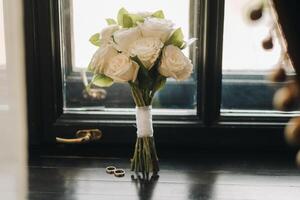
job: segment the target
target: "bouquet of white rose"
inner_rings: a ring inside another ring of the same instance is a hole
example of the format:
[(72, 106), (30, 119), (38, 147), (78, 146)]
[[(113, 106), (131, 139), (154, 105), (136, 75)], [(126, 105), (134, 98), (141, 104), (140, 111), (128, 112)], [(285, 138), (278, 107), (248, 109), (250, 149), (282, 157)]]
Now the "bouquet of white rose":
[(164, 19), (164, 14), (161, 10), (153, 13), (130, 13), (122, 7), (118, 12), (117, 21), (111, 18), (106, 20), (109, 25), (99, 33), (94, 34), (90, 39), (91, 43), (99, 47), (93, 56), (89, 65), (88, 70), (94, 73), (94, 77), (89, 85), (93, 84), (100, 87), (106, 87), (110, 86), (114, 83), (129, 83), (136, 106), (137, 139), (134, 154), (131, 163), (131, 170), (137, 172), (158, 172), (159, 168), (153, 135), (151, 108), (152, 101), (156, 92), (164, 86), (167, 78), (171, 77), (177, 80), (185, 80), (190, 76), (193, 70), (193, 66), (189, 58), (184, 55), (181, 50), (196, 40), (193, 39), (186, 43), (183, 39), (183, 34), (180, 28), (174, 29), (171, 21)]

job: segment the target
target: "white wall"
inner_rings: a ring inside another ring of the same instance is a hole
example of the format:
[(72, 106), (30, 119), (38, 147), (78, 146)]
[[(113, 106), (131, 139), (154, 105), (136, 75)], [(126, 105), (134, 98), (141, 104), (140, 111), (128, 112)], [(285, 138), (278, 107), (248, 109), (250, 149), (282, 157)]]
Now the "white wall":
[(4, 31), (4, 27), (3, 12), (2, 13), (3, 9), (3, 0), (0, 0), (0, 69), (2, 69), (3, 68), (6, 61), (5, 60), (5, 48)]
[[(25, 199), (26, 193), (26, 154), (26, 141), (27, 129), (26, 122), (25, 81), (23, 31), (23, 17), (22, 0), (0, 0), (0, 28), (0, 57), (2, 56), (1, 61), (5, 61), (6, 67), (0, 69), (0, 190), (1, 200), (21, 200)], [(3, 35), (5, 35), (5, 48), (3, 44)], [(4, 27), (1, 25), (4, 20)], [(2, 59), (4, 55), (6, 59)]]

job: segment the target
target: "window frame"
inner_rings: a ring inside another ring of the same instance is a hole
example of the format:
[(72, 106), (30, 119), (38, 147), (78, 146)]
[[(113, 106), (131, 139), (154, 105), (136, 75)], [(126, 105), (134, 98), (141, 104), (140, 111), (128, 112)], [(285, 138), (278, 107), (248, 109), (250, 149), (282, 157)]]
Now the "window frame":
[[(268, 117), (258, 119), (254, 118), (232, 117), (227, 118), (220, 117), (221, 90), (222, 84), (222, 50), (224, 7), (224, 0), (199, 0), (198, 23), (198, 32), (200, 36), (198, 42), (198, 65), (202, 66), (197, 73), (198, 78), (197, 85), (197, 100), (202, 103), (197, 103), (197, 115), (176, 117), (156, 116), (153, 121), (155, 129), (157, 144), (180, 145), (189, 145), (218, 148), (226, 146), (231, 147), (251, 148), (256, 144), (256, 148), (284, 147), (285, 145), (281, 138), (283, 123), (274, 122)], [(62, 82), (60, 56), (60, 46), (58, 0), (24, 0), (25, 15), (27, 80), (29, 126), (29, 140), (32, 145), (39, 144), (55, 144), (55, 136), (66, 137), (72, 137), (76, 130), (87, 128), (98, 128), (107, 133), (101, 142), (105, 144), (133, 144), (135, 137), (134, 116), (109, 115), (105, 116), (83, 114), (63, 114), (63, 105)], [(280, 121), (286, 121), (287, 117), (280, 117)], [(183, 133), (189, 136), (183, 138)], [(71, 74), (76, 79), (76, 74)]]

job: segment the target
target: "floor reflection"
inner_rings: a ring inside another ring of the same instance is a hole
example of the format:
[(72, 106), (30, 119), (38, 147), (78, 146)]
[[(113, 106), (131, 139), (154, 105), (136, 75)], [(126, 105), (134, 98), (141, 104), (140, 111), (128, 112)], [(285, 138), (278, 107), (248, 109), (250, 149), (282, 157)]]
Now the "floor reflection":
[[(256, 155), (244, 157), (234, 157), (203, 155), (199, 158), (182, 160), (161, 160), (161, 170), (158, 175), (153, 176), (133, 174), (130, 170), (128, 160), (114, 160), (102, 158), (101, 159), (75, 158), (68, 159), (64, 158), (44, 158), (39, 162), (35, 161), (31, 163), (29, 178), (29, 182), (30, 200), (131, 200), (194, 200), (198, 199), (203, 200), (239, 200), (243, 199), (268, 200), (297, 199), (300, 195), (300, 181), (299, 170), (293, 165), (294, 157), (284, 159), (276, 154), (273, 159), (268, 153), (266, 156), (260, 155), (261, 159)], [(126, 174), (123, 178), (118, 178), (106, 173), (105, 168), (112, 163), (124, 167)]]
[(132, 175), (131, 178), (132, 181), (136, 187), (137, 193), (139, 200), (151, 200), (153, 195), (153, 191), (155, 190), (156, 185), (159, 178), (159, 176), (158, 174), (154, 174), (150, 176), (149, 174), (145, 174), (139, 175), (141, 174), (135, 174), (137, 175)]
[(216, 174), (212, 173), (207, 173), (203, 172), (201, 176), (194, 176), (196, 175), (192, 173), (188, 174), (189, 179), (190, 177), (191, 183), (189, 184), (188, 193), (188, 199), (191, 200), (199, 200), (197, 199), (206, 200), (210, 200), (214, 199), (215, 190), (216, 178), (217, 180)]

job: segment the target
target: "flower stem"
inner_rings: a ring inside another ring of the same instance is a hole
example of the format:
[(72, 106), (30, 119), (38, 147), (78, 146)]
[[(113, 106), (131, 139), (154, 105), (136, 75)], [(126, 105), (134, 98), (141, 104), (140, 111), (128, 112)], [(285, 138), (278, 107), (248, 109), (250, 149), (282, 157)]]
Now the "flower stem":
[[(159, 170), (158, 158), (157, 156), (156, 149), (153, 137), (137, 137), (133, 157), (131, 160), (131, 170), (135, 172), (139, 172), (148, 174), (152, 172), (156, 174)], [(152, 101), (153, 95), (149, 89), (142, 89), (138, 88), (138, 86), (133, 83), (130, 82), (131, 90), (133, 98), (135, 102), (136, 106), (140, 107), (147, 106), (151, 105)]]
[(152, 137), (144, 137), (140, 138), (137, 138), (135, 151), (133, 157), (131, 161), (131, 170), (136, 172), (149, 173), (154, 172), (152, 173), (157, 173), (159, 170), (158, 159), (154, 142), (154, 138)]

